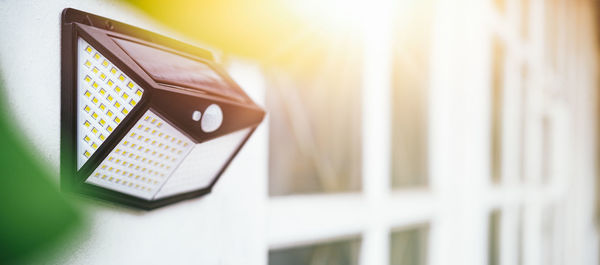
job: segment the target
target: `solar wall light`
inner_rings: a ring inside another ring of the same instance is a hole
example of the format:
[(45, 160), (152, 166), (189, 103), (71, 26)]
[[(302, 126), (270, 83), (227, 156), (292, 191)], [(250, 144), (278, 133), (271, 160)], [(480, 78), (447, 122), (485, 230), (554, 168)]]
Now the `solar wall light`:
[(61, 103), (61, 188), (144, 209), (151, 209), (209, 193), (217, 180), (263, 119), (266, 112), (251, 100), (215, 61), (211, 52), (129, 25), (77, 10), (68, 8), (63, 11), (61, 27), (62, 90)]

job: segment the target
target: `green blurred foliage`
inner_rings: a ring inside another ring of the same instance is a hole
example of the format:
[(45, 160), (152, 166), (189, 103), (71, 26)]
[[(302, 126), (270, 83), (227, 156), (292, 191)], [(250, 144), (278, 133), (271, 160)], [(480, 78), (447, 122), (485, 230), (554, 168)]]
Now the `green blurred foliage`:
[[(83, 224), (83, 216), (60, 192), (57, 184), (51, 180), (55, 175), (41, 160), (35, 153), (36, 151), (26, 143), (7, 113), (3, 87), (0, 83), (0, 111), (0, 166), (3, 170), (0, 188), (0, 264), (15, 263), (28, 263), (29, 259), (49, 249), (59, 249), (80, 230)], [(60, 128), (47, 128), (51, 130), (57, 130)]]

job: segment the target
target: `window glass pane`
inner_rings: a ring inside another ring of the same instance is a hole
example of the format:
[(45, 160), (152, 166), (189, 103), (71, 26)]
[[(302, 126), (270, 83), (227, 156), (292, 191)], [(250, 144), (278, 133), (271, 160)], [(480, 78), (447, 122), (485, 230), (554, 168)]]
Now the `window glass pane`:
[(526, 64), (521, 67), (521, 101), (520, 107), (521, 111), (520, 116), (519, 155), (519, 171), (520, 179), (523, 183), (526, 178), (526, 136), (527, 128), (528, 106), (528, 99), (527, 95), (528, 91), (528, 82), (529, 70)]
[(269, 265), (320, 265), (324, 264), (331, 265), (357, 265), (358, 263), (360, 248), (360, 239), (350, 239), (352, 240), (347, 240), (320, 244), (283, 249), (273, 250), (269, 251)]
[(502, 176), (502, 132), (503, 108), (504, 80), (505, 50), (504, 43), (497, 37), (493, 39), (492, 68), (491, 115), (491, 164), (491, 175), (493, 183), (500, 183)]
[(519, 207), (518, 217), (517, 236), (517, 265), (521, 265), (524, 264), (525, 246), (524, 241), (525, 243), (525, 235), (524, 231), (525, 219), (525, 209), (523, 205)]
[(427, 104), (430, 75), (430, 49), (432, 37), (432, 29), (434, 9), (432, 0), (412, 0), (409, 4), (403, 5), (398, 16), (394, 46), (392, 92), (392, 116), (391, 185), (395, 188), (426, 185), (428, 181), (428, 117)]
[(521, 36), (523, 40), (527, 40), (529, 36), (530, 10), (530, 0), (521, 0), (521, 22), (520, 20), (521, 26)]
[(541, 157), (542, 161), (541, 178), (542, 183), (546, 184), (550, 181), (552, 172), (551, 168), (552, 166), (551, 160), (552, 156), (552, 125), (550, 117), (548, 115), (544, 115), (542, 119), (542, 147), (541, 145), (542, 151)]
[(497, 11), (499, 13), (503, 15), (505, 13), (506, 7), (506, 1), (504, 0), (492, 0), (495, 8)]
[(427, 264), (428, 240), (428, 226), (424, 225), (415, 228), (402, 230), (401, 231), (393, 232), (390, 237), (390, 264), (395, 265), (422, 265)]
[(543, 2), (545, 7), (545, 45), (547, 62), (553, 67), (557, 67), (557, 61), (559, 28), (559, 19), (558, 0), (548, 0)]
[(355, 47), (357, 41), (343, 41), (321, 49), (317, 54), (318, 60), (312, 61), (306, 58), (316, 57), (311, 51), (298, 51), (299, 56), (294, 57), (289, 67), (284, 66), (276, 69), (271, 69), (267, 74), (267, 106), (269, 114), (269, 195), (274, 196), (281, 195), (361, 191), (362, 154), (361, 127), (361, 73), (362, 67), (360, 47)]
[(488, 232), (488, 265), (500, 265), (500, 235), (501, 213), (499, 210), (495, 210), (489, 215)]
[(540, 230), (541, 228), (541, 253), (543, 253), (541, 256), (542, 259), (540, 264), (547, 264), (549, 265), (556, 264), (555, 258), (557, 249), (554, 248), (555, 233), (554, 228), (555, 224), (554, 215), (554, 208), (550, 205), (548, 205), (543, 208)]

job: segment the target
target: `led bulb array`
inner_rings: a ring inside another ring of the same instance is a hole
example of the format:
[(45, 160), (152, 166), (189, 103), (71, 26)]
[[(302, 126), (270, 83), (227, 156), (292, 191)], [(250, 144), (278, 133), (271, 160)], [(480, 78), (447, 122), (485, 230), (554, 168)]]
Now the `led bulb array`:
[(192, 141), (149, 109), (144, 115), (110, 153), (85, 182), (90, 183), (146, 199), (152, 199), (190, 151), (194, 145)]
[(78, 38), (78, 80), (77, 84), (78, 126), (77, 136), (78, 140), (77, 156), (78, 164), (78, 169), (81, 168), (138, 103), (141, 99), (144, 90), (82, 38)]

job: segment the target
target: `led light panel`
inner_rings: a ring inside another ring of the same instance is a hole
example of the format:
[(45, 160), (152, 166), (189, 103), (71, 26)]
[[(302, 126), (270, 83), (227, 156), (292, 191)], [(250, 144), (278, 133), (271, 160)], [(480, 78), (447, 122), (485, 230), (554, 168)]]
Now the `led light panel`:
[(78, 109), (77, 122), (78, 126), (77, 135), (77, 165), (80, 169), (103, 143), (106, 139), (121, 123), (141, 99), (144, 90), (82, 38), (79, 38), (77, 43), (78, 51), (78, 64), (77, 101)]
[(198, 197), (208, 193), (265, 116), (265, 112), (240, 88), (214, 59), (212, 52), (116, 21), (77, 10), (67, 8), (63, 11), (61, 31), (61, 189), (85, 194), (145, 209), (152, 209), (183, 200)]
[(167, 197), (176, 194), (208, 187), (218, 174), (237, 148), (239, 147), (250, 132), (250, 129), (244, 129), (207, 142), (195, 145), (189, 154), (157, 194), (156, 199)]
[(93, 184), (145, 199), (153, 199), (156, 194), (191, 150), (194, 144), (191, 140), (150, 110), (144, 115), (110, 153), (85, 182)]

